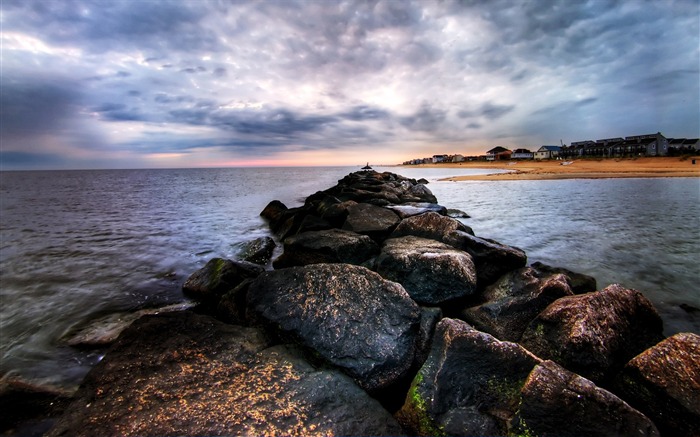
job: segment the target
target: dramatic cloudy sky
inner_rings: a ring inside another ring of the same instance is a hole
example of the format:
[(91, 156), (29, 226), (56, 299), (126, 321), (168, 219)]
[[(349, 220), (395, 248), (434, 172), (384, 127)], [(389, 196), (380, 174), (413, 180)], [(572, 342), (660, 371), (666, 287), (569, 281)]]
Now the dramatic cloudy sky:
[(392, 163), (438, 153), (480, 154), (494, 146), (527, 146), (659, 132), (669, 137), (698, 137), (700, 128), (700, 14), (698, 0), (618, 1), (595, 0), (387, 1), (281, 0), (277, 1), (135, 0), (1, 0), (1, 168), (103, 168), (262, 165), (350, 165), (371, 163)]

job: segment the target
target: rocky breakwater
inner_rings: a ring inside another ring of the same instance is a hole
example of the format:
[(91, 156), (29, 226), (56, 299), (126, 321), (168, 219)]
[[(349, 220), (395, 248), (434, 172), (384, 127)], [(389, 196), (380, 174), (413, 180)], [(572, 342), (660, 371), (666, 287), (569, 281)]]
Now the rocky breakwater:
[[(478, 236), (465, 224), (447, 215), (425, 184), (390, 173), (362, 172), (349, 174), (335, 186), (309, 196), (302, 206), (290, 208), (274, 200), (262, 212), (285, 252), (265, 267), (243, 260), (213, 259), (185, 283), (183, 292), (202, 303), (196, 311), (144, 316), (123, 332), (104, 358), (92, 371), (48, 435), (469, 435), (612, 436), (698, 435), (700, 428), (700, 336), (685, 333), (664, 340), (660, 317), (642, 293), (613, 284), (598, 291), (594, 279), (565, 269), (535, 264), (529, 267), (524, 251)], [(255, 259), (269, 260), (269, 253)]]

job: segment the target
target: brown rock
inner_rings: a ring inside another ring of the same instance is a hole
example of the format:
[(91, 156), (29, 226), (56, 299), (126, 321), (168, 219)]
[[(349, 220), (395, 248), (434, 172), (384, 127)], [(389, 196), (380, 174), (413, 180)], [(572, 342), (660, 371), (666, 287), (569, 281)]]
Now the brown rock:
[(597, 383), (603, 383), (615, 373), (621, 369), (628, 360), (662, 339), (662, 321), (650, 301), (637, 291), (614, 284), (607, 287), (602, 291), (560, 298), (550, 305), (533, 320), (524, 333), (520, 342), (525, 347), (542, 358), (550, 359), (579, 374)]
[(700, 432), (700, 336), (693, 333), (679, 333), (648, 349), (632, 359), (625, 367), (617, 379), (615, 387), (620, 396), (651, 418), (657, 425), (664, 435), (675, 436), (698, 436)]
[(590, 381), (565, 369), (551, 361), (545, 361), (534, 368), (522, 389), (522, 401), (513, 422), (515, 433), (528, 435), (572, 437), (583, 436), (658, 436), (659, 432), (648, 418), (608, 391), (598, 387)]

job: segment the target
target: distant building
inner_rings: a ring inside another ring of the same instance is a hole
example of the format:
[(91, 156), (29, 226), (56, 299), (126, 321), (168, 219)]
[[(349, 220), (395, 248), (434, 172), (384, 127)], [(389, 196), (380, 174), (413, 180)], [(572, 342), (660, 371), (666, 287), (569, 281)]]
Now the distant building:
[(448, 158), (448, 155), (433, 155), (432, 159), (432, 163), (440, 163), (447, 162)]
[(460, 154), (455, 154), (457, 155), (452, 156), (451, 162), (454, 163), (464, 162), (465, 161), (465, 157), (464, 156)]
[(486, 160), (489, 161), (502, 160), (506, 160), (510, 159), (512, 153), (510, 150), (500, 146), (498, 146), (486, 152)]
[(539, 160), (546, 159), (550, 159), (558, 157), (562, 149), (560, 146), (548, 145), (542, 145), (534, 154), (534, 159)]
[(521, 148), (519, 148), (512, 152), (511, 157), (511, 159), (533, 159), (534, 157), (534, 153), (527, 149)]

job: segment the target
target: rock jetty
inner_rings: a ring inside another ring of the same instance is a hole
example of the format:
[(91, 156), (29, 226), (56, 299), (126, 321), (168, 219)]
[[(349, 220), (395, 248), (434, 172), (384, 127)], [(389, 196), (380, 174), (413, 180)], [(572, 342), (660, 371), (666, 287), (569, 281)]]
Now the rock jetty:
[(386, 172), (365, 171), (349, 174), (335, 186), (308, 196), (302, 206), (290, 207), (273, 200), (261, 213), (284, 252), (272, 261), (273, 241), (252, 242), (244, 260), (212, 259), (184, 283), (183, 293), (201, 303), (195, 310), (143, 316), (126, 329), (88, 376), (47, 435), (51, 436), (288, 435), (361, 435), (694, 436), (700, 432), (700, 336), (686, 332), (664, 340), (660, 315), (641, 293), (615, 284), (598, 290), (594, 279), (562, 268), (535, 264), (528, 266), (525, 251), (479, 236), (440, 205), (425, 183)]

